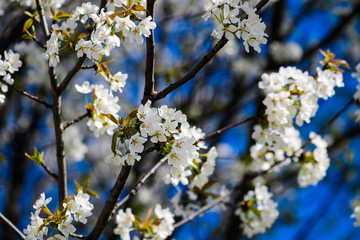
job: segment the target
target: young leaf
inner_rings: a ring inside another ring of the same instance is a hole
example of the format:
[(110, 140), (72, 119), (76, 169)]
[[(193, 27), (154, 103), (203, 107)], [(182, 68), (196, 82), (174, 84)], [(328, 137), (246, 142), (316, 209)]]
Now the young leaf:
[(85, 193), (90, 194), (88, 195), (92, 196), (96, 198), (99, 198), (98, 194), (94, 191), (92, 190), (86, 190)]
[(31, 28), (32, 24), (33, 26), (33, 20), (34, 22), (33, 18), (30, 18), (26, 20), (23, 27), (23, 31), (26, 32), (27, 32), (28, 29)]
[(120, 125), (116, 118), (111, 114), (104, 114), (106, 117), (119, 126), (120, 126)]
[(144, 11), (148, 12), (148, 10), (143, 7), (139, 5), (135, 5), (131, 8), (134, 10), (139, 11)]

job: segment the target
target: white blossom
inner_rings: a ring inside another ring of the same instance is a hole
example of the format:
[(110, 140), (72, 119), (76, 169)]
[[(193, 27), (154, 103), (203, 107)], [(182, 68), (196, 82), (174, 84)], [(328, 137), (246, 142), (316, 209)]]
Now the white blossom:
[(259, 233), (264, 233), (267, 229), (271, 227), (277, 218), (279, 214), (277, 207), (277, 203), (271, 199), (272, 195), (268, 190), (266, 186), (257, 184), (254, 190), (249, 191), (244, 198), (244, 202), (251, 204), (251, 207), (247, 207), (247, 204), (243, 205), (245, 209), (241, 208), (236, 210), (235, 214), (239, 216), (242, 222), (240, 226), (243, 230), (246, 235), (250, 238)]
[(67, 218), (57, 225), (58, 229), (66, 238), (68, 238), (70, 233), (74, 233), (76, 230), (76, 229), (72, 224), (73, 218), (71, 216), (67, 216)]
[(121, 209), (117, 214), (115, 220), (115, 221), (117, 225), (115, 229), (113, 230), (114, 234), (122, 236), (121, 237), (121, 239), (125, 240), (129, 239), (130, 240), (130, 236), (129, 234), (131, 230), (130, 228), (132, 227), (134, 220), (135, 222), (135, 217), (132, 213), (132, 212), (130, 208), (127, 208), (125, 212)]
[(298, 175), (298, 182), (301, 187), (306, 187), (310, 185), (315, 185), (326, 176), (326, 172), (330, 164), (330, 160), (326, 149), (327, 145), (326, 141), (319, 136), (312, 132), (311, 131), (310, 136), (311, 141), (316, 147), (312, 153), (308, 151), (305, 154), (305, 162), (300, 162), (301, 166), (300, 171)]

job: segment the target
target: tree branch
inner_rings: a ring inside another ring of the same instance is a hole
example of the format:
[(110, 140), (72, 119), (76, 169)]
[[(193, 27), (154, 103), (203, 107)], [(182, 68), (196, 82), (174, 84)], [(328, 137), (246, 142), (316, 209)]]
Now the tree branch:
[(130, 193), (125, 196), (120, 202), (116, 204), (114, 210), (112, 211), (111, 218), (119, 209), (119, 208), (129, 200), (131, 196), (135, 196), (140, 188), (143, 186), (148, 179), (149, 177), (153, 175), (156, 171), (167, 159), (168, 158), (164, 157), (155, 165), (153, 167), (149, 172), (140, 179), (136, 185), (130, 192)]
[(156, 101), (161, 99), (165, 97), (170, 93), (176, 89), (180, 87), (192, 79), (206, 64), (210, 62), (210, 61), (216, 54), (219, 51), (223, 48), (228, 41), (225, 37), (224, 35), (221, 40), (218, 41), (215, 45), (207, 54), (203, 56), (199, 62), (184, 76), (180, 79), (171, 84), (156, 94), (154, 98), (153, 97), (153, 101)]
[(90, 113), (88, 112), (80, 116), (75, 119), (68, 122), (64, 124), (64, 130), (74, 124), (81, 121), (82, 120), (87, 117), (90, 117)]
[(225, 131), (232, 128), (240, 125), (252, 120), (258, 116), (256, 115), (249, 117), (245, 119), (235, 123), (227, 126), (214, 132), (210, 134), (209, 134), (202, 139), (199, 140), (199, 141), (208, 139), (209, 138), (219, 135)]
[[(154, 33), (152, 28), (149, 38), (148, 36), (146, 39), (146, 61), (145, 78), (145, 82), (144, 93), (142, 101), (143, 105), (144, 104), (148, 101), (146, 100), (151, 100), (151, 102), (153, 98), (156, 94), (154, 91), (155, 80), (154, 77), (154, 66), (155, 58), (154, 54), (155, 50)], [(147, 16), (151, 16), (153, 20), (154, 18), (154, 5), (156, 0), (148, 0), (147, 3)]]
[(14, 224), (1, 213), (0, 214), (0, 219), (1, 219), (16, 233), (21, 239), (25, 240), (26, 238), (26, 237)]
[(40, 165), (44, 168), (46, 172), (56, 180), (58, 180), (58, 175), (56, 174), (42, 162)]
[(83, 64), (86, 58), (86, 55), (84, 55), (80, 58), (79, 58), (77, 62), (74, 66), (68, 73), (59, 85), (58, 87), (57, 85), (57, 94), (61, 95), (65, 90), (69, 84), (70, 82), (78, 71), (82, 68), (82, 64)]
[[(340, 117), (354, 102), (355, 104), (355, 100), (352, 98), (341, 110), (328, 121), (326, 123), (323, 127), (317, 134), (318, 135), (322, 135), (328, 127)], [(302, 148), (303, 148), (309, 144), (310, 144), (311, 140), (312, 139), (308, 139), (302, 146)]]
[(260, 172), (248, 174), (244, 176), (243, 180), (232, 189), (228, 192), (222, 196), (218, 198), (212, 202), (201, 208), (187, 217), (178, 222), (178, 223), (174, 224), (174, 228), (177, 228), (183, 225), (188, 222), (192, 221), (196, 216), (198, 216), (212, 208), (218, 204), (224, 201), (237, 191), (244, 191), (245, 188), (246, 190), (246, 185), (250, 182), (254, 180), (256, 178), (262, 175), (266, 174), (270, 171), (276, 166), (282, 162), (280, 161), (278, 162), (277, 162), (272, 166), (268, 169)]
[(119, 198), (121, 193), (124, 188), (126, 181), (129, 175), (132, 168), (132, 166), (126, 165), (125, 164), (122, 168), (120, 173), (116, 181), (104, 206), (92, 231), (86, 238), (88, 240), (94, 240), (99, 238), (102, 232), (111, 218), (111, 214), (115, 206), (115, 205)]
[(235, 188), (233, 189), (224, 195), (216, 199), (216, 200), (209, 204), (199, 209), (195, 212), (190, 215), (186, 218), (183, 219), (175, 224), (173, 225), (174, 229), (175, 229), (191, 221), (196, 217), (199, 215), (200, 215), (224, 201), (228, 198), (234, 193), (237, 188)]
[(0, 79), (0, 81), (3, 85), (4, 84), (13, 89), (19, 93), (29, 98), (34, 101), (39, 103), (50, 109), (52, 109), (52, 105), (43, 100), (42, 100), (37, 97), (30, 94), (25, 91), (19, 89), (15, 87), (15, 86), (8, 83), (2, 79)]
[[(49, 74), (52, 92), (53, 103), (52, 107), (54, 126), (55, 131), (56, 147), (56, 153), (58, 169), (58, 178), (59, 204), (67, 197), (67, 177), (66, 162), (64, 150), (63, 133), (63, 126), (61, 120), (61, 93), (57, 89), (57, 78), (56, 73), (54, 67), (49, 66), (48, 74)], [(50, 35), (45, 16), (43, 8), (40, 2), (40, 0), (36, 0), (36, 4), (40, 19), (41, 24), (45, 35), (46, 35), (47, 40)]]
[[(165, 97), (170, 93), (176, 89), (180, 87), (189, 81), (208, 63), (209, 63), (212, 58), (225, 46), (228, 41), (225, 37), (226, 36), (223, 36), (208, 53), (204, 55), (198, 63), (184, 76), (180, 79), (171, 84), (159, 92), (154, 95), (153, 101), (156, 101), (161, 99)], [(262, 0), (254, 7), (258, 10), (255, 11), (258, 12), (270, 1), (268, 0)]]
[(41, 43), (36, 37), (35, 35), (33, 38), (33, 39), (36, 44), (43, 49), (47, 50), (46, 49), (46, 46)]

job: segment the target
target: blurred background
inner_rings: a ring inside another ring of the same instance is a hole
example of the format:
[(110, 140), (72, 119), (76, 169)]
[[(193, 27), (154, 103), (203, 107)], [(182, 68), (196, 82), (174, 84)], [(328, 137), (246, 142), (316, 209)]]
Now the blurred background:
[[(190, 123), (209, 133), (260, 112), (264, 109), (262, 102), (264, 97), (257, 85), (263, 72), (277, 72), (280, 66), (294, 66), (313, 74), (322, 57), (318, 49), (331, 50), (339, 58), (347, 60), (351, 69), (344, 72), (345, 88), (336, 88), (336, 95), (325, 101), (320, 99), (318, 112), (309, 125), (305, 124), (300, 130), (303, 140), (307, 141), (310, 131), (318, 132), (352, 97), (356, 90), (357, 82), (351, 75), (360, 59), (360, 1), (342, 0), (280, 0), (271, 2), (259, 13), (267, 26), (268, 42), (259, 54), (253, 51), (246, 53), (241, 40), (230, 41), (208, 65), (189, 82), (158, 102), (156, 106), (166, 105), (180, 109), (187, 115)], [(359, 170), (360, 166), (360, 125), (354, 121), (354, 112), (357, 108), (354, 104), (332, 124), (323, 135), (328, 140), (331, 165), (324, 180), (314, 187), (300, 188), (296, 182), (297, 172), (292, 169), (284, 169), (276, 174), (270, 174), (262, 179), (274, 194), (280, 214), (272, 228), (262, 235), (257, 235), (253, 239), (360, 239), (360, 229), (353, 227), (352, 202), (357, 198), (360, 188)], [(57, 205), (57, 183), (40, 167), (24, 156), (25, 152), (32, 154), (34, 147), (45, 152), (46, 165), (56, 172), (55, 142), (51, 111), (11, 90), (6, 95), (7, 100), (0, 108), (0, 211), (22, 230), (27, 227), (34, 202), (42, 192), (53, 198), (49, 206), (55, 209)], [(210, 35), (215, 25), (214, 19), (203, 21), (203, 1), (189, 0), (157, 0), (155, 6), (155, 32), (156, 54), (155, 70), (156, 90), (160, 90), (186, 73), (216, 42)], [(99, 194), (100, 199), (90, 198), (95, 207), (87, 226), (77, 225), (78, 233), (87, 234), (99, 213), (120, 170), (105, 161), (111, 154), (111, 136), (105, 135), (96, 138), (87, 128), (85, 119), (65, 130), (65, 144), (68, 169), (68, 184), (69, 194), (74, 194), (75, 187), (74, 180), (83, 184), (90, 179), (90, 188)], [(23, 25), (27, 18), (23, 12), (26, 8), (17, 2), (0, 0), (0, 54), (8, 48), (20, 53), (24, 65), (14, 77), (16, 86), (51, 103), (51, 93), (44, 51), (31, 41), (21, 39)], [(252, 142), (251, 136), (254, 120), (207, 140), (208, 146), (216, 145), (219, 155), (213, 178), (219, 180), (219, 186), (225, 186), (229, 189), (241, 181), (246, 171), (246, 162)], [(121, 47), (113, 51), (111, 57), (115, 61), (109, 64), (110, 71), (127, 73), (129, 77), (119, 101), (121, 108), (120, 115), (125, 118), (128, 112), (138, 107), (142, 98), (144, 85), (145, 43), (141, 46), (122, 42)], [(173, 237), (177, 239), (247, 239), (241, 236), (240, 221), (230, 206), (220, 206), (176, 230)], [(138, 215), (145, 216), (147, 209), (159, 202), (172, 208), (169, 200), (179, 190), (164, 183), (163, 178), (169, 168), (164, 165), (128, 203)], [(90, 68), (77, 74), (62, 98), (63, 121), (66, 122), (86, 113), (84, 96), (75, 91), (74, 85), (85, 81), (104, 83), (103, 79)], [(156, 154), (150, 154), (134, 167), (123, 195), (129, 192), (139, 178), (154, 165), (160, 156)], [(77, 60), (76, 54), (62, 50), (60, 64), (57, 69), (60, 80)], [(17, 239), (12, 231), (0, 221), (0, 239)], [(73, 0), (64, 2), (64, 11), (73, 11), (83, 0)], [(101, 239), (119, 239), (112, 231), (114, 224), (105, 229)], [(240, 196), (234, 196), (233, 202), (241, 201)], [(39, 40), (44, 42), (44, 36), (38, 35)], [(91, 60), (85, 63), (91, 65)]]

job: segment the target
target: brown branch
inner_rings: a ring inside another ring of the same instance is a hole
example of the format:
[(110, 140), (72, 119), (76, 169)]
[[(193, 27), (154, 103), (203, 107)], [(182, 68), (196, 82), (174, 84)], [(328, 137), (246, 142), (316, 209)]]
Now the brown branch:
[(90, 112), (88, 112), (80, 116), (75, 119), (68, 122), (64, 124), (64, 130), (74, 124), (81, 121), (82, 120), (87, 117), (90, 117)]
[(191, 221), (196, 217), (199, 215), (203, 214), (205, 212), (214, 207), (220, 203), (223, 202), (233, 194), (237, 188), (235, 188), (233, 189), (224, 195), (218, 198), (211, 203), (199, 209), (195, 212), (173, 225), (174, 229), (179, 227)]
[(55, 173), (42, 162), (40, 165), (43, 167), (46, 172), (56, 180), (58, 180), (58, 175)]
[(115, 205), (119, 198), (121, 193), (124, 188), (126, 181), (129, 175), (132, 168), (132, 166), (126, 165), (124, 166), (123, 166), (119, 175), (116, 181), (104, 206), (92, 231), (85, 239), (90, 240), (98, 239), (109, 221), (110, 221), (112, 212), (115, 206)]
[(135, 196), (140, 188), (142, 187), (149, 178), (149, 177), (153, 175), (156, 171), (167, 159), (168, 158), (164, 157), (155, 165), (152, 168), (149, 172), (140, 179), (136, 185), (130, 192), (130, 193), (125, 196), (120, 202), (116, 204), (114, 210), (112, 211), (111, 218), (119, 209), (119, 208), (129, 200), (131, 196)]
[(99, 10), (99, 14), (101, 11), (101, 9), (105, 9), (107, 2), (107, 0), (101, 0)]
[[(49, 74), (52, 92), (53, 103), (52, 107), (54, 126), (55, 131), (56, 147), (56, 154), (58, 170), (58, 190), (59, 204), (67, 197), (67, 175), (65, 154), (64, 150), (63, 133), (63, 127), (61, 121), (61, 93), (57, 89), (57, 78), (56, 73), (54, 67), (49, 66), (48, 74)], [(40, 20), (41, 25), (46, 38), (49, 38), (50, 35), (46, 20), (44, 13), (44, 10), (40, 2), (40, 0), (36, 0), (36, 4)]]
[[(146, 61), (145, 78), (145, 82), (144, 93), (142, 101), (143, 105), (144, 104), (148, 101), (146, 100), (151, 100), (151, 102), (153, 98), (156, 94), (154, 91), (155, 80), (154, 77), (154, 69), (155, 55), (154, 57), (155, 49), (154, 34), (153, 29), (152, 29), (149, 37), (146, 38)], [(151, 16), (153, 20), (154, 18), (154, 5), (156, 0), (148, 0), (147, 3), (147, 16)]]
[(65, 77), (57, 87), (57, 91), (56, 89), (58, 95), (61, 95), (65, 90), (69, 84), (70, 82), (78, 71), (82, 68), (82, 64), (83, 64), (86, 58), (86, 55), (84, 55), (80, 58), (79, 58), (77, 62), (74, 66), (68, 73)]
[[(153, 101), (156, 101), (161, 99), (165, 97), (170, 93), (176, 89), (180, 87), (189, 81), (194, 77), (195, 77), (198, 72), (208, 63), (209, 63), (211, 59), (213, 59), (216, 54), (225, 46), (228, 41), (225, 37), (226, 36), (223, 36), (208, 53), (204, 55), (198, 63), (184, 76), (180, 79), (171, 84), (159, 92), (154, 95)], [(262, 0), (254, 7), (258, 10), (255, 11), (258, 12), (270, 1), (268, 0)]]
[(200, 141), (203, 140), (219, 135), (225, 131), (232, 128), (240, 125), (252, 120), (258, 116), (256, 115), (249, 117), (245, 119), (235, 123), (227, 126), (216, 131), (210, 134), (209, 134), (202, 139), (198, 140)]
[(1, 79), (0, 78), (0, 82), (3, 84), (4, 84), (13, 89), (19, 93), (31, 99), (32, 100), (37, 102), (41, 104), (50, 109), (52, 108), (52, 105), (43, 100), (42, 100), (37, 97), (30, 94), (25, 91), (19, 89), (15, 87), (15, 86), (8, 83), (5, 80)]
[[(328, 121), (326, 123), (323, 127), (317, 134), (318, 135), (322, 135), (328, 127), (340, 117), (354, 102), (355, 104), (355, 100), (352, 98), (341, 110)], [(302, 148), (303, 148), (309, 144), (310, 144), (311, 140), (310, 138), (309, 140), (305, 142), (302, 146)]]
[(18, 236), (20, 238), (24, 240), (26, 239), (26, 237), (14, 224), (1, 213), (0, 214), (0, 219), (4, 221)]
[(192, 79), (206, 64), (210, 62), (210, 61), (216, 54), (219, 51), (223, 48), (228, 41), (225, 37), (224, 35), (221, 40), (218, 41), (215, 45), (207, 54), (203, 56), (199, 62), (184, 76), (180, 79), (171, 84), (156, 94), (154, 98), (153, 97), (153, 101), (156, 101), (161, 99), (165, 97), (170, 93), (176, 89), (180, 87)]
[(46, 46), (39, 41), (36, 37), (35, 35), (33, 38), (33, 39), (36, 44), (43, 49), (47, 50), (46, 49)]
[(212, 208), (218, 204), (224, 201), (237, 191), (242, 191), (247, 188), (246, 187), (247, 184), (252, 181), (256, 178), (262, 175), (266, 174), (272, 170), (273, 168), (281, 163), (281, 161), (278, 161), (267, 170), (255, 173), (248, 174), (244, 176), (243, 180), (227, 193), (213, 201), (213, 202), (206, 205), (190, 215), (186, 218), (183, 219), (174, 225), (174, 228), (177, 228), (183, 225), (188, 222), (192, 221), (195, 217), (200, 215)]

